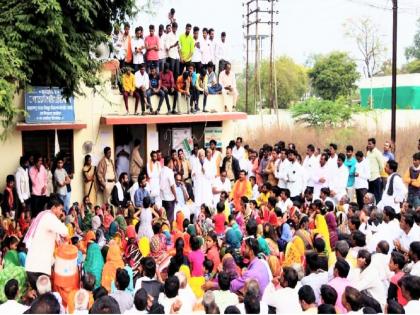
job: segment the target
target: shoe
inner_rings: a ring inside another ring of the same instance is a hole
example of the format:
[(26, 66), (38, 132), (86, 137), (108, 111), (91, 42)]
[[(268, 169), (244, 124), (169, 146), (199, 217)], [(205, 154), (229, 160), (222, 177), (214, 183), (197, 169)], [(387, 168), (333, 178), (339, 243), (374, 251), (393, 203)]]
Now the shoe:
[(167, 115), (171, 115), (171, 112), (169, 111), (168, 110)]
[(159, 115), (159, 111), (156, 111), (152, 114), (155, 115)]
[(127, 116), (131, 114), (127, 111), (125, 114)]
[(146, 114), (143, 110), (141, 114), (142, 116), (146, 115)]
[(176, 116), (177, 112), (176, 110), (172, 110), (171, 112), (174, 116), (175, 114)]
[(134, 113), (135, 116), (139, 116), (140, 114), (137, 112)]
[(207, 113), (209, 112), (205, 109), (203, 109), (203, 113)]

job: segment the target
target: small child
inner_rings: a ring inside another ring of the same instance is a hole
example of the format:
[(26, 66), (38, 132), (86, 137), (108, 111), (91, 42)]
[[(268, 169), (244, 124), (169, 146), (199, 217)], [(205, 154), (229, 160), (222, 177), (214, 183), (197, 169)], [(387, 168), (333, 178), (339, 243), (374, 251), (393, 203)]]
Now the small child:
[(203, 263), (204, 277), (206, 281), (210, 281), (214, 279), (214, 271), (213, 273), (214, 266), (213, 262), (211, 260), (206, 258)]
[(197, 236), (192, 236), (190, 239), (191, 252), (189, 253), (188, 258), (190, 262), (191, 274), (192, 277), (203, 277), (204, 273), (203, 272), (203, 265), (205, 258), (204, 254), (201, 249), (200, 241)]
[(212, 232), (209, 232), (206, 238), (206, 246), (207, 250), (206, 251), (206, 255), (207, 259), (212, 261), (214, 268), (212, 269), (213, 273), (217, 273), (217, 269), (220, 264), (220, 254), (218, 241), (218, 237), (214, 231), (210, 231)]
[(221, 202), (219, 202), (216, 207), (217, 209), (217, 213), (218, 214), (214, 215), (213, 219), (215, 227), (215, 232), (219, 238), (223, 238), (225, 233), (225, 226), (226, 218), (224, 212), (225, 208), (225, 204)]

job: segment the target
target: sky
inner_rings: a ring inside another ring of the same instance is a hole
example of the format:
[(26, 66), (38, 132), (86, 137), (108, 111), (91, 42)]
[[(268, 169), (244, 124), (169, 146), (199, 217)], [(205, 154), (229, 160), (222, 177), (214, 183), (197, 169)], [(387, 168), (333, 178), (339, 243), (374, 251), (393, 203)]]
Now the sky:
[[(311, 55), (328, 53), (335, 50), (346, 51), (355, 59), (360, 57), (354, 40), (344, 36), (344, 23), (350, 19), (356, 20), (360, 18), (370, 17), (378, 27), (384, 43), (387, 48), (387, 58), (391, 59), (392, 49), (392, 0), (280, 0), (274, 4), (278, 12), (274, 20), (279, 23), (274, 28), (274, 52), (276, 56), (287, 55), (303, 65)], [(180, 33), (188, 22), (195, 26), (212, 28), (216, 29), (216, 36), (220, 36), (220, 32), (225, 31), (232, 54), (232, 59), (243, 64), (245, 59), (245, 45), (243, 28), (245, 8), (242, 4), (245, 0), (153, 0), (156, 4), (155, 16), (140, 14), (136, 17), (133, 26), (140, 25), (144, 27), (150, 24), (168, 24), (167, 14), (171, 8), (175, 8), (178, 25)], [(400, 7), (398, 31), (398, 61), (400, 65), (406, 62), (404, 51), (406, 47), (411, 45), (417, 26), (416, 22), (420, 15), (420, 0), (399, 0)], [(260, 10), (267, 10), (271, 4), (266, 1), (260, 0)], [(263, 44), (263, 55), (268, 56), (269, 50), (269, 39)], [(259, 34), (269, 34), (268, 25), (259, 26)], [(266, 15), (260, 17), (264, 21), (270, 18)], [(256, 31), (251, 28), (251, 35)], [(136, 0), (140, 3), (145, 0)], [(255, 52), (250, 51), (250, 56)]]

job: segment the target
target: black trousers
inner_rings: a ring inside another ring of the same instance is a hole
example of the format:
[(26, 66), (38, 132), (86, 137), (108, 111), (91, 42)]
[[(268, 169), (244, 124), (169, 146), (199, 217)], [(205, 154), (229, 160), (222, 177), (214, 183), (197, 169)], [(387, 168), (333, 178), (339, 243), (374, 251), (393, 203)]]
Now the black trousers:
[(169, 66), (170, 64), (170, 70), (172, 71), (174, 78), (175, 83), (179, 75), (180, 71), (179, 69), (180, 63), (179, 59), (168, 58)]
[(200, 73), (202, 66), (201, 62), (193, 62), (195, 68), (195, 72), (198, 74), (200, 74)]
[(169, 96), (170, 95), (174, 96), (173, 97), (173, 102), (172, 111), (176, 111), (176, 105), (178, 96), (178, 92), (175, 88), (172, 92), (168, 90), (169, 91), (165, 92), (165, 101), (167, 105), (168, 111), (168, 113), (170, 109)]
[(39, 213), (44, 210), (45, 205), (47, 202), (49, 197), (43, 196), (32, 195), (31, 198), (31, 214), (32, 218), (35, 218), (38, 214)]
[(383, 189), (382, 188), (382, 180), (380, 177), (372, 181), (369, 181), (369, 192), (375, 195), (376, 204), (377, 204), (381, 201)]
[(174, 215), (175, 201), (167, 201), (163, 200), (162, 203), (162, 205), (166, 211), (167, 217), (172, 227), (172, 223), (174, 220)]

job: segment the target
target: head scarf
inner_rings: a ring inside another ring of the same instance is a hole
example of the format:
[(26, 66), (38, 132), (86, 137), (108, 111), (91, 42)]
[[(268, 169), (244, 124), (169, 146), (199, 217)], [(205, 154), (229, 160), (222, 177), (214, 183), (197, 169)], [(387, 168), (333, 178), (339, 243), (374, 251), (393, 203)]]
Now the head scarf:
[(189, 224), (187, 228), (187, 233), (191, 236), (196, 236), (196, 228), (194, 224)]
[(185, 218), (185, 217), (182, 211), (178, 211), (176, 215), (176, 225), (179, 231), (183, 230), (183, 222)]
[(135, 230), (135, 226), (131, 225), (128, 225), (126, 231), (126, 235), (128, 239), (134, 238), (135, 240), (137, 237), (137, 235)]
[(95, 231), (99, 229), (102, 224), (100, 217), (97, 215), (92, 218), (92, 229)]
[(88, 247), (87, 252), (86, 259), (83, 266), (85, 272), (93, 274), (95, 277), (95, 288), (99, 287), (101, 283), (102, 273), (104, 265), (104, 261), (99, 245), (95, 243), (91, 243)]
[(110, 294), (111, 291), (111, 284), (115, 279), (116, 273), (116, 269), (124, 267), (124, 263), (121, 256), (120, 248), (116, 243), (111, 241), (109, 245), (109, 249), (107, 253), (106, 263), (105, 263), (102, 274), (102, 278), (101, 285), (105, 287)]
[(223, 271), (227, 273), (231, 279), (234, 279), (238, 277), (238, 268), (232, 255), (230, 254), (225, 254), (222, 260), (222, 263)]
[[(17, 251), (13, 250), (9, 250), (4, 257), (4, 267), (2, 271), (0, 271), (0, 288), (3, 288), (4, 288), (6, 284), (9, 280), (14, 279), (18, 280), (19, 286), (19, 294), (17, 299), (20, 299), (23, 294), (25, 294), (26, 290), (27, 278), (25, 268), (20, 266), (19, 261), (18, 255)], [(5, 294), (4, 289), (0, 290), (0, 304), (7, 301)]]
[(127, 228), (127, 224), (125, 220), (124, 216), (120, 215), (118, 215), (115, 220), (117, 222), (120, 229), (125, 232)]
[(114, 221), (110, 224), (109, 229), (109, 230), (106, 237), (108, 241), (112, 239), (116, 234), (118, 232), (118, 228), (119, 226), (117, 222), (115, 221)]

